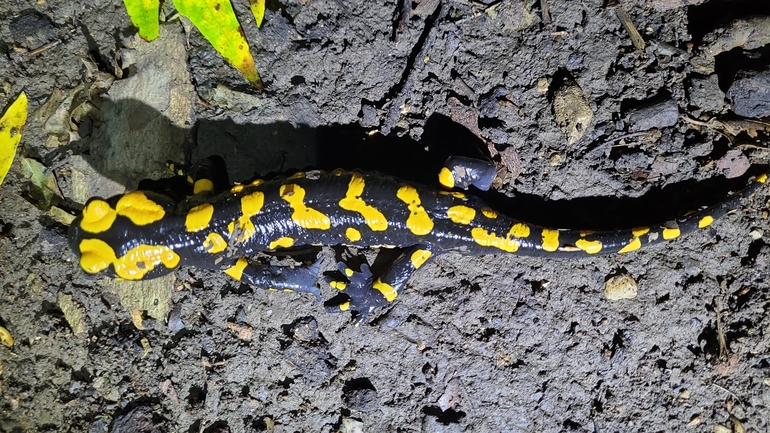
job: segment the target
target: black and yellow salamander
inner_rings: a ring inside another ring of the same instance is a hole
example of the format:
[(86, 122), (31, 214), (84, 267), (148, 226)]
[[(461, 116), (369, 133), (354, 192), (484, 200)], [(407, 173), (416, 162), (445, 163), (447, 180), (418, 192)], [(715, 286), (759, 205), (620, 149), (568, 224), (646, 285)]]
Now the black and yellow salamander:
[(353, 171), (301, 172), (287, 178), (230, 186), (221, 157), (209, 157), (188, 168), (168, 164), (177, 176), (159, 181), (142, 181), (139, 190), (107, 199), (91, 198), (69, 228), (69, 242), (83, 270), (91, 274), (103, 273), (129, 281), (158, 277), (185, 265), (222, 270), (236, 280), (261, 288), (312, 293), (320, 299), (317, 283), (319, 263), (292, 267), (261, 266), (246, 259), (249, 255), (304, 245), (380, 246), (404, 250), (385, 273), (374, 277), (365, 263), (358, 272), (342, 262), (337, 265), (344, 278), (327, 281), (349, 297), (338, 309), (357, 311), (359, 323), (380, 306), (393, 301), (406, 284), (412, 273), (437, 255), (448, 252), (470, 255), (509, 253), (531, 256), (570, 257), (632, 252), (644, 246), (676, 238), (691, 231), (708, 227), (713, 221), (739, 206), (739, 202), (767, 180), (767, 175), (756, 176), (749, 185), (720, 204), (661, 225), (611, 231), (556, 230), (514, 220), (491, 209), (479, 198), (457, 191), (472, 185), (484, 190), (489, 187), (496, 168), (487, 162), (460, 157), (450, 157), (438, 175), (443, 189), (418, 185), (380, 174)]

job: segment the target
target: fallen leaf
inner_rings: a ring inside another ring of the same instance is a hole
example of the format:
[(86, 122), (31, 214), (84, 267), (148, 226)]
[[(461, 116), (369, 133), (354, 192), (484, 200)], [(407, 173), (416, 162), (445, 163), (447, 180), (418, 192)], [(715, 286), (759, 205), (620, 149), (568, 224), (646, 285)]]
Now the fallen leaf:
[[(117, 293), (123, 307), (130, 311), (135, 325), (139, 330), (143, 327), (142, 312), (146, 311), (148, 316), (156, 320), (164, 320), (171, 306), (171, 297), (174, 290), (175, 276), (173, 273), (156, 279), (137, 281), (119, 281), (111, 279), (105, 279), (103, 283), (106, 289)], [(139, 310), (135, 312), (131, 310)]]
[(757, 138), (759, 132), (770, 132), (770, 123), (757, 120), (750, 120), (746, 119), (742, 120), (726, 120), (714, 119), (713, 122), (723, 128), (728, 133), (735, 136), (742, 132), (746, 132), (747, 135), (752, 138)]
[(1, 185), (13, 161), (17, 148), (22, 136), (22, 129), (26, 122), (28, 101), (25, 93), (22, 92), (12, 104), (8, 108), (4, 115), (0, 119), (0, 183)]
[(128, 14), (133, 24), (138, 30), (139, 36), (146, 41), (151, 41), (155, 39), (159, 36), (159, 0), (123, 0)]
[(174, 3), (178, 12), (189, 19), (198, 29), (201, 33), (224, 58), (244, 75), (247, 80), (261, 90), (263, 85), (258, 73), (247, 41), (229, 0), (178, 0)]
[(56, 196), (59, 191), (55, 176), (50, 172), (46, 173), (46, 167), (34, 159), (28, 158), (23, 158), (21, 162), (22, 168), (22, 172), (23, 176), (31, 181), (30, 195), (37, 201), (37, 207), (43, 210), (47, 210), (56, 204)]
[(452, 378), (448, 383), (444, 392), (438, 401), (439, 407), (444, 412), (458, 404), (459, 404), (460, 400), (459, 391), (459, 382), (457, 378)]
[(146, 337), (142, 337), (140, 341), (141, 344), (143, 349), (143, 352), (140, 358), (144, 358), (151, 352), (152, 348), (150, 344), (148, 339)]
[(12, 347), (14, 342), (14, 340), (10, 332), (5, 328), (1, 326), (0, 327), (0, 343), (8, 347)]
[(730, 417), (730, 421), (732, 422), (733, 426), (733, 433), (745, 433), (746, 430), (741, 422), (738, 418), (731, 414)]
[(250, 8), (255, 18), (256, 23), (257, 27), (261, 27), (262, 22), (264, 17), (265, 9), (265, 0), (249, 0)]
[(237, 333), (237, 337), (242, 340), (248, 341), (252, 339), (254, 330), (251, 326), (246, 325), (242, 325), (230, 322), (228, 322), (228, 328), (233, 331)]
[(74, 303), (72, 295), (60, 293), (58, 297), (58, 305), (63, 313), (65, 318), (73, 332), (74, 336), (80, 334), (86, 330), (83, 321), (83, 312), (79, 306)]
[(171, 380), (167, 379), (160, 384), (160, 388), (163, 394), (167, 396), (173, 403), (178, 404), (179, 400), (178, 395), (175, 389)]
[(749, 160), (740, 149), (731, 149), (721, 158), (716, 163), (717, 167), (723, 172), (725, 177), (729, 179), (739, 177), (743, 175), (750, 168), (751, 164)]

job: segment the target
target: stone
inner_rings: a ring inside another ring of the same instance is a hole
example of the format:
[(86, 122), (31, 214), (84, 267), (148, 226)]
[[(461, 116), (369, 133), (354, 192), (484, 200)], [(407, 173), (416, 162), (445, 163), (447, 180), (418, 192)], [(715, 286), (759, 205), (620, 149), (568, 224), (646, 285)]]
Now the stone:
[(658, 129), (675, 125), (677, 123), (679, 114), (676, 102), (672, 99), (667, 99), (663, 101), (649, 104), (629, 111), (627, 118), (628, 127), (630, 132), (635, 132), (644, 131), (656, 128)]
[(740, 78), (736, 79), (727, 91), (727, 97), (730, 102), (733, 112), (740, 116), (751, 118), (764, 118), (770, 116), (770, 71), (766, 70), (758, 73), (746, 73)]

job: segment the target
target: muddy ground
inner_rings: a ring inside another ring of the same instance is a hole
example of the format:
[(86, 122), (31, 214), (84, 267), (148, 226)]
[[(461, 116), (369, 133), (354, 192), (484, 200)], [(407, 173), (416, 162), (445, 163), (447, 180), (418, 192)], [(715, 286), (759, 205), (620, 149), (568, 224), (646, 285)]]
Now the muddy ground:
[[(30, 98), (30, 117), (15, 165), (0, 189), (0, 322), (16, 339), (12, 347), (0, 346), (0, 431), (179, 432), (303, 431), (725, 432), (770, 431), (769, 263), (767, 191), (745, 199), (740, 210), (689, 236), (635, 253), (574, 260), (555, 260), (496, 255), (474, 258), (445, 254), (416, 273), (393, 307), (357, 328), (348, 314), (329, 314), (310, 297), (261, 291), (207, 271), (185, 268), (166, 279), (128, 284), (90, 276), (80, 270), (65, 242), (67, 220), (90, 195), (109, 196), (135, 187), (140, 178), (167, 176), (162, 162), (223, 154), (233, 181), (304, 166), (372, 168), (432, 183), (437, 155), (458, 152), (491, 154), (501, 170), (490, 200), (507, 213), (545, 224), (575, 228), (628, 227), (664, 221), (693, 208), (716, 203), (768, 163), (762, 124), (725, 122), (768, 117), (767, 72), (770, 61), (770, 7), (758, 1), (624, 0), (619, 8), (598, 0), (503, 1), (425, 0), (411, 2), (325, 1), (269, 2), (263, 29), (257, 30), (243, 0), (235, 5), (267, 89), (258, 93), (166, 5), (161, 38), (148, 44), (137, 37), (119, 0), (85, 2), (12, 0), (0, 3), (0, 105), (4, 107), (23, 90)], [(21, 170), (23, 157), (42, 163), (54, 177), (62, 196), (53, 210), (42, 210)], [(609, 301), (604, 286), (616, 275), (637, 284), (636, 297)], [(626, 15), (640, 34), (635, 43), (621, 19)], [(324, 249), (324, 269), (332, 269), (336, 251)], [(353, 251), (372, 259), (375, 251)], [(292, 258), (271, 259), (288, 265)]]

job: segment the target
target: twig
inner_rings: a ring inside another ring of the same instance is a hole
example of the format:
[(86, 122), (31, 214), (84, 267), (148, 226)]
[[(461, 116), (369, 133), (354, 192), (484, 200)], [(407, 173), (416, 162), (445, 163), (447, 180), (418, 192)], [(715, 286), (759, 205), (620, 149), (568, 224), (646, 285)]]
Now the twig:
[(614, 8), (616, 15), (626, 29), (630, 36), (633, 45), (642, 56), (646, 56), (645, 49), (646, 43), (636, 28), (627, 12), (624, 8), (619, 0), (610, 0), (608, 6)]
[(713, 386), (727, 393), (735, 399), (737, 403), (741, 404), (741, 400), (740, 399), (736, 394), (729, 390), (715, 383), (712, 383), (712, 387)]
[(551, 22), (551, 18), (548, 4), (548, 0), (540, 0), (541, 12), (542, 19), (543, 23), (548, 24)]
[(61, 40), (57, 40), (52, 42), (51, 42), (35, 49), (29, 52), (30, 57), (31, 56), (35, 56), (41, 54), (41, 53), (58, 45), (61, 43)]
[[(606, 145), (610, 145), (614, 147), (615, 147), (614, 143), (629, 138), (646, 135), (650, 132), (648, 131), (643, 131), (641, 132), (629, 133), (605, 142), (604, 144)], [(622, 146), (624, 145), (620, 145), (618, 146)]]

